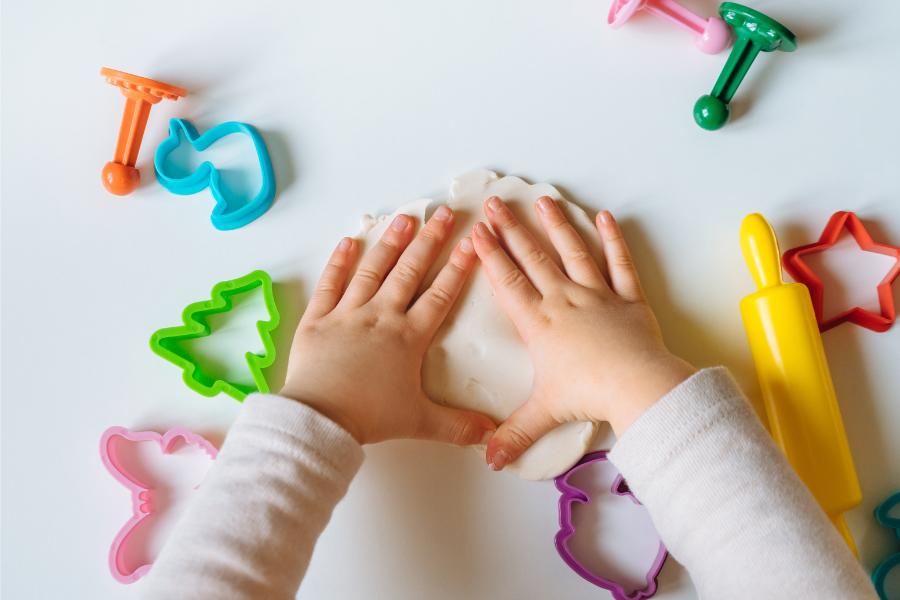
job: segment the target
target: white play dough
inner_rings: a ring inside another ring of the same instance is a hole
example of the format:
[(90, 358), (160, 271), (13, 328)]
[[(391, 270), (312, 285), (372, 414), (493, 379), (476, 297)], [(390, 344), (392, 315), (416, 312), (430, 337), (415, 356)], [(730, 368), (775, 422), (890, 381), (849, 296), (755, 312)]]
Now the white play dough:
[[(433, 400), (452, 406), (480, 411), (497, 420), (503, 420), (530, 397), (534, 369), (525, 347), (511, 322), (495, 302), (489, 283), (479, 266), (429, 349), (423, 368), (423, 387)], [(562, 198), (558, 190), (547, 184), (530, 185), (518, 177), (499, 177), (491, 171), (477, 169), (453, 180), (448, 203), (456, 215), (454, 238), (429, 274), (423, 288), (430, 284), (439, 266), (444, 264), (448, 253), (458, 239), (469, 233), (476, 222), (484, 219), (482, 208), (484, 200), (494, 195), (503, 198), (519, 218), (529, 226), (552, 256), (557, 256), (539, 226), (532, 206), (536, 199), (545, 195), (557, 200), (580, 232), (588, 239), (597, 237), (591, 221), (582, 209)], [(560, 426), (541, 439), (509, 467), (523, 478), (535, 480), (555, 477), (569, 468), (586, 453), (597, 433), (597, 425), (589, 421)], [(366, 247), (377, 241), (394, 215), (402, 213), (413, 216), (423, 223), (440, 203), (429, 200), (421, 200), (401, 207), (392, 215), (364, 216), (362, 236)]]

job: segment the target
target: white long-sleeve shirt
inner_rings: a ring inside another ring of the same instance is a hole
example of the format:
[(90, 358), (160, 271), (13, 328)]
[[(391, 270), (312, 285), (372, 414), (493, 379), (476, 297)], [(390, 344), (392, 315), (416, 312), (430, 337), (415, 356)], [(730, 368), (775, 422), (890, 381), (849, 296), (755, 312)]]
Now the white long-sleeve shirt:
[[(752, 600), (787, 599), (878, 600), (869, 580), (840, 537), (768, 436), (728, 372), (720, 368), (701, 371), (668, 393), (635, 422), (616, 443), (609, 457), (649, 512), (672, 557), (686, 568), (702, 599)], [(229, 600), (293, 598), (308, 566), (317, 539), (363, 461), (362, 448), (346, 431), (309, 407), (287, 398), (259, 394), (248, 397), (210, 472), (146, 578), (142, 595), (146, 600), (170, 600), (184, 597)]]

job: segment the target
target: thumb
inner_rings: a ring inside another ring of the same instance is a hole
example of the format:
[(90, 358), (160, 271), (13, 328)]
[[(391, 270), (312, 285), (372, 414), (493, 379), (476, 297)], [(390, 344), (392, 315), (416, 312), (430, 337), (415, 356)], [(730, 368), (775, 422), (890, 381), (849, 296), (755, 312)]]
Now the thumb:
[(530, 447), (548, 432), (560, 425), (559, 421), (553, 417), (540, 401), (533, 397), (515, 411), (501, 424), (488, 444), (486, 452), (486, 461), (493, 470), (498, 471), (516, 460)]
[(461, 446), (477, 444), (484, 444), (496, 430), (496, 426), (493, 420), (483, 414), (466, 410), (452, 408), (438, 404), (426, 399), (424, 414), (415, 438), (449, 443)]

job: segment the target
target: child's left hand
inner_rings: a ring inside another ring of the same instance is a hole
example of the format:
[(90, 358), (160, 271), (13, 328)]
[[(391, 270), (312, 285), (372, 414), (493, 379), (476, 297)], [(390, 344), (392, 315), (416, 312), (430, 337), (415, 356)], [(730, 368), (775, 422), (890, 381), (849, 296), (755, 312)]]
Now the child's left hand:
[(438, 208), (414, 240), (415, 220), (407, 215), (397, 216), (376, 246), (367, 252), (348, 285), (347, 281), (360, 249), (358, 241), (345, 237), (334, 251), (295, 333), (283, 395), (305, 403), (343, 427), (361, 444), (400, 438), (421, 438), (463, 445), (486, 443), (497, 426), (486, 415), (437, 405), (423, 393), (420, 370), (429, 344), (452, 307), (477, 260), (470, 237), (461, 239), (430, 287), (412, 303), (424, 277), (436, 259), (453, 228), (453, 213), (445, 205)]

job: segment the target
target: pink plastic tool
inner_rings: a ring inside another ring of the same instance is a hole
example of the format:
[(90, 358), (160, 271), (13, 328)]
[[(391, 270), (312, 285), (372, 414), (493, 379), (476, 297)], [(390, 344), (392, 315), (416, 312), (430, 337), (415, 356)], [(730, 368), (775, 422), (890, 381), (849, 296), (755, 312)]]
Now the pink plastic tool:
[(111, 475), (131, 492), (133, 515), (116, 535), (110, 548), (108, 561), (112, 576), (121, 583), (132, 583), (142, 577), (150, 569), (151, 564), (142, 564), (136, 567), (129, 567), (124, 560), (124, 554), (127, 542), (142, 521), (155, 511), (153, 491), (151, 485), (129, 470), (119, 459), (114, 441), (118, 437), (131, 442), (141, 442), (154, 441), (158, 443), (162, 452), (166, 454), (172, 453), (181, 442), (201, 449), (213, 460), (216, 456), (218, 451), (216, 447), (203, 437), (184, 428), (173, 428), (163, 434), (151, 431), (132, 431), (122, 427), (114, 426), (104, 431), (100, 443), (100, 454), (102, 462)]
[(613, 0), (608, 17), (608, 23), (614, 28), (618, 28), (625, 24), (634, 14), (643, 9), (652, 14), (662, 17), (695, 34), (695, 44), (701, 51), (711, 54), (719, 53), (730, 45), (732, 38), (732, 29), (720, 18), (716, 16), (705, 18), (689, 10), (674, 0)]

